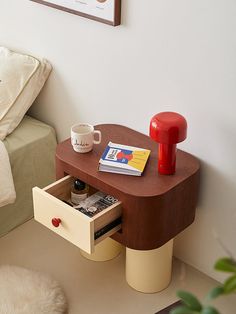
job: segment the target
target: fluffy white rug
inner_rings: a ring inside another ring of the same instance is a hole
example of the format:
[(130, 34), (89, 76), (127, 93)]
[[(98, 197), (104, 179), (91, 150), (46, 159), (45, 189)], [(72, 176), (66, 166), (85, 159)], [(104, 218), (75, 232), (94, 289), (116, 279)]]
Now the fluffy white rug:
[(67, 310), (67, 304), (65, 296), (59, 285), (55, 280), (44, 274), (23, 268), (14, 266), (0, 266), (0, 314), (64, 314)]

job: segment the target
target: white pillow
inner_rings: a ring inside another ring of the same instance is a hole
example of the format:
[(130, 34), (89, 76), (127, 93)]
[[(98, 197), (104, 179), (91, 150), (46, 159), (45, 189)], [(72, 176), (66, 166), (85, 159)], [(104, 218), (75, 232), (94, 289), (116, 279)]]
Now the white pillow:
[(32, 56), (11, 51), (4, 47), (0, 47), (0, 140), (2, 140), (16, 128), (39, 93), (48, 77), (52, 68), (50, 64), (44, 59), (40, 60)]

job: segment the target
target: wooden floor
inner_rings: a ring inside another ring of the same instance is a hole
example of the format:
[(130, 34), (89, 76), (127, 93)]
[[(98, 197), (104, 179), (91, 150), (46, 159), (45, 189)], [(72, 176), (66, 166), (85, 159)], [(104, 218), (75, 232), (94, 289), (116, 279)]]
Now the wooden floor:
[[(169, 287), (160, 293), (152, 294), (145, 294), (137, 292), (127, 285), (125, 278), (125, 252), (113, 260), (106, 262), (95, 262), (87, 260), (80, 255), (79, 249), (65, 240), (59, 237), (33, 220), (31, 220), (0, 239), (0, 265), (7, 264), (11, 264), (37, 270), (51, 275), (56, 278), (64, 289), (69, 303), (69, 314), (153, 314), (166, 307), (177, 300), (176, 293), (176, 289), (184, 289), (192, 292), (196, 294), (201, 298), (217, 283), (203, 274), (189, 266), (187, 266), (178, 260), (174, 260), (172, 281)], [(224, 314), (236, 314), (236, 296), (221, 298), (217, 301), (217, 307)]]

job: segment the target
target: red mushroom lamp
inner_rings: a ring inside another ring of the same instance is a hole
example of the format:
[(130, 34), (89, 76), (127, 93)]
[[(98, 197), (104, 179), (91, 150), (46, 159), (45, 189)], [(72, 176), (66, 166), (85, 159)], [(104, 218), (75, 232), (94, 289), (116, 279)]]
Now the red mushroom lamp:
[(185, 119), (182, 115), (174, 112), (161, 112), (152, 117), (150, 124), (150, 137), (159, 144), (158, 151), (158, 173), (165, 175), (170, 175), (175, 173), (176, 163), (176, 144), (185, 140), (187, 135), (187, 123)]

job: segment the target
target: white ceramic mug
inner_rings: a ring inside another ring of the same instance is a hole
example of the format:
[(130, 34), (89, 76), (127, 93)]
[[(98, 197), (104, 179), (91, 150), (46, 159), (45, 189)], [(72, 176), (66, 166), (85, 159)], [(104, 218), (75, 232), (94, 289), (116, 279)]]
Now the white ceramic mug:
[[(85, 123), (79, 123), (81, 124), (76, 124), (71, 127), (71, 143), (75, 151), (81, 153), (85, 153), (90, 151), (93, 149), (93, 145), (101, 143), (101, 132), (98, 130), (94, 130), (94, 128), (92, 125)], [(98, 134), (98, 140), (95, 140), (95, 134)]]

